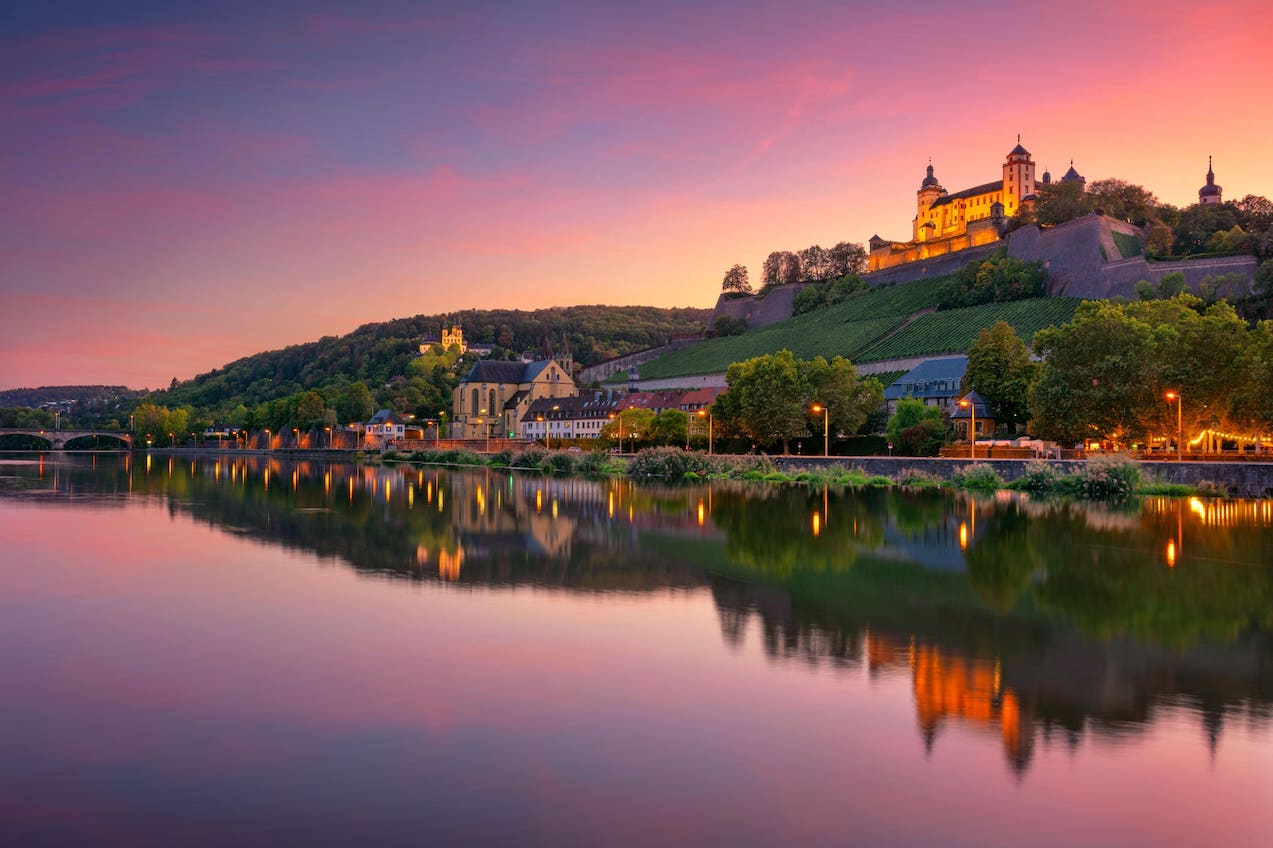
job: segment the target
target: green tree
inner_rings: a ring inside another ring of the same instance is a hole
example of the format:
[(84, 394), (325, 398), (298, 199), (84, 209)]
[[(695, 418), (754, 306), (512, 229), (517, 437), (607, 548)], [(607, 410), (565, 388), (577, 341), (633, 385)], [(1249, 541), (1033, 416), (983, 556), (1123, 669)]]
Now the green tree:
[(374, 406), (370, 391), (363, 381), (358, 381), (348, 385), (337, 401), (336, 409), (339, 420), (344, 423), (351, 423), (366, 422), (374, 412)]
[(1120, 306), (1103, 300), (1082, 303), (1071, 321), (1059, 327), (1047, 328), (1036, 333), (1033, 342), (1034, 351), (1043, 358), (1043, 368), (1029, 395), (1032, 433), (1038, 437), (1072, 444), (1092, 437), (1128, 441), (1144, 434), (1147, 415), (1154, 403), (1153, 330), (1148, 324), (1130, 317)]
[(838, 355), (829, 362), (820, 356), (808, 361), (797, 360), (799, 373), (806, 388), (805, 406), (810, 409), (815, 402), (829, 409), (829, 418), (825, 423), (822, 416), (815, 415), (810, 420), (810, 429), (815, 436), (828, 423), (832, 435), (840, 434), (853, 435), (860, 429), (871, 413), (883, 404), (883, 387), (873, 378), (861, 379), (851, 361)]
[(317, 426), (322, 426), (327, 405), (322, 395), (314, 391), (300, 393), (297, 399), (296, 412), (296, 425), (303, 429), (311, 429)]
[(621, 411), (600, 430), (599, 437), (609, 445), (631, 447), (649, 443), (649, 437), (654, 425), (655, 413), (648, 409), (630, 408)]
[(1139, 226), (1143, 226), (1152, 219), (1157, 218), (1160, 202), (1153, 193), (1140, 186), (1118, 179), (1111, 178), (1093, 182), (1087, 187), (1085, 204), (1089, 209), (1098, 210), (1112, 217), (1126, 220)]
[(894, 451), (900, 455), (919, 456), (934, 456), (945, 442), (946, 429), (939, 408), (926, 405), (921, 399), (905, 398), (897, 402), (896, 411), (887, 423), (887, 434)]
[(728, 392), (736, 392), (739, 411), (739, 424), (744, 434), (761, 444), (781, 443), (786, 454), (789, 439), (804, 435), (808, 430), (804, 403), (807, 396), (807, 388), (791, 352), (785, 349), (773, 354), (768, 354), (729, 365), (726, 376)]
[(968, 365), (965, 377), (965, 384), (985, 397), (995, 414), (996, 420), (1014, 427), (1024, 422), (1028, 414), (1028, 401), (1029, 391), (1039, 372), (1039, 364), (1030, 361), (1029, 350), (1011, 325), (1003, 321), (998, 321), (989, 328), (982, 330), (968, 352)]
[(1039, 225), (1050, 226), (1066, 222), (1087, 214), (1090, 210), (1082, 184), (1075, 182), (1055, 182), (1047, 185), (1040, 184), (1036, 190), (1035, 217)]
[(651, 423), (648, 439), (650, 444), (675, 446), (687, 444), (688, 420), (688, 413), (678, 409), (664, 409), (656, 414)]

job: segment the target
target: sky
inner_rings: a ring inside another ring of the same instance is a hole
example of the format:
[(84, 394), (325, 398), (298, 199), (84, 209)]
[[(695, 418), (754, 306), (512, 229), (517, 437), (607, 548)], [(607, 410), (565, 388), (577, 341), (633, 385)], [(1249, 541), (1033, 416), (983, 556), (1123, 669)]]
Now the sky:
[(595, 303), (710, 307), (731, 264), (748, 265), (754, 282), (769, 251), (909, 236), (917, 189), (929, 159), (949, 191), (994, 180), (1018, 133), (1040, 168), (1130, 180), (1179, 206), (1194, 202), (1211, 154), (1226, 198), (1273, 194), (1268, 81), (1273, 75), (1273, 6), (1265, 2), (994, 2), (446, 3), (12, 3), (0, 8), (0, 387), (98, 383), (157, 388), (259, 351), (344, 333), (370, 321), (475, 308), (536, 308)]

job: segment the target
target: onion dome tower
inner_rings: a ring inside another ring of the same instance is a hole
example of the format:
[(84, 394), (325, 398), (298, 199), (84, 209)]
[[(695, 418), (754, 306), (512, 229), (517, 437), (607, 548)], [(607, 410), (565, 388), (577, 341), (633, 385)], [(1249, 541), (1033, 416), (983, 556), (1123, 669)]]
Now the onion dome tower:
[(1215, 176), (1212, 169), (1212, 163), (1210, 155), (1208, 158), (1208, 171), (1206, 175), (1206, 183), (1198, 192), (1200, 204), (1212, 205), (1222, 203), (1222, 190), (1221, 186), (1215, 184)]

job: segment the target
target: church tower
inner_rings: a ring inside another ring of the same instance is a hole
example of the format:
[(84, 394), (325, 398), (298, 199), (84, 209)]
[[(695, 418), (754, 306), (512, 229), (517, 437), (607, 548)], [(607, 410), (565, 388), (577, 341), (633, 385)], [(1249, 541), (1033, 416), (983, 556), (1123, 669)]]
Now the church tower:
[(1030, 158), (1029, 152), (1022, 146), (1018, 134), (1018, 143), (1007, 156), (1003, 168), (1003, 187), (1002, 200), (1006, 217), (1015, 215), (1020, 208), (1024, 199), (1031, 197), (1035, 194), (1035, 164)]
[(1209, 155), (1208, 167), (1208, 171), (1206, 175), (1206, 183), (1198, 192), (1200, 204), (1210, 205), (1222, 203), (1222, 188), (1215, 184), (1215, 176), (1212, 169), (1211, 157)]

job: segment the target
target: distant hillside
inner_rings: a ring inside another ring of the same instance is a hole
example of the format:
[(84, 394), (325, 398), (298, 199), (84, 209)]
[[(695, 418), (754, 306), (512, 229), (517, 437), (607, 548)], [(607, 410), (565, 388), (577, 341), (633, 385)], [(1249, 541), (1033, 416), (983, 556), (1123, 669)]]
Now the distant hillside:
[(0, 390), (0, 407), (38, 407), (45, 404), (78, 404), (93, 405), (122, 400), (130, 400), (139, 396), (141, 392), (121, 386), (83, 385), (70, 386), (44, 386), (36, 388), (21, 388)]
[(376, 404), (390, 404), (402, 411), (427, 413), (446, 403), (459, 372), (468, 367), (466, 359), (446, 364), (429, 362), (425, 370), (417, 353), (422, 337), (438, 337), (444, 323), (460, 323), (467, 343), (496, 346), (495, 356), (519, 354), (526, 350), (567, 353), (583, 365), (665, 342), (669, 336), (702, 330), (710, 313), (709, 309), (599, 306), (575, 306), (548, 310), (473, 310), (456, 313), (417, 316), (364, 325), (351, 333), (245, 357), (154, 394), (153, 402), (171, 407), (188, 406), (219, 418), (240, 405), (252, 407), (312, 390), (330, 396), (351, 382), (363, 381), (374, 393)]

